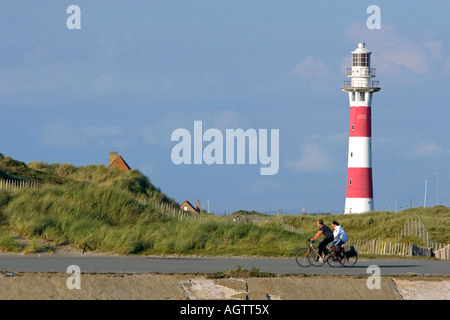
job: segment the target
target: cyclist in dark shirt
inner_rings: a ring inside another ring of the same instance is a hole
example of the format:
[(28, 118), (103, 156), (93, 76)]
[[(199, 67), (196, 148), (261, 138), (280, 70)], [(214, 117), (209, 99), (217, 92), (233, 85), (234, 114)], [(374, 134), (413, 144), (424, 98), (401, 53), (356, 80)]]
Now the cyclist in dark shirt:
[(327, 226), (323, 224), (323, 220), (321, 219), (317, 221), (317, 225), (319, 228), (319, 230), (314, 237), (309, 240), (313, 241), (317, 240), (322, 234), (324, 235), (324, 239), (319, 243), (318, 247), (319, 251), (318, 250), (319, 257), (317, 257), (317, 259), (322, 256), (322, 253), (324, 253), (328, 244), (332, 242), (334, 238), (332, 230)]

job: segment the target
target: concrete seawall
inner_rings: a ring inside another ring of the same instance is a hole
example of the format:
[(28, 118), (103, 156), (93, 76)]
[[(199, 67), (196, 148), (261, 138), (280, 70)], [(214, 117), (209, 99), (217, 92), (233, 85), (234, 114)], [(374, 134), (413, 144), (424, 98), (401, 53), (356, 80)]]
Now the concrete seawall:
[(381, 278), (380, 289), (369, 289), (367, 285), (367, 277), (284, 276), (280, 277), (211, 279), (207, 276), (201, 275), (129, 274), (81, 274), (80, 289), (68, 289), (66, 284), (70, 275), (62, 273), (20, 273), (20, 274), (0, 276), (0, 299), (5, 300), (53, 299), (76, 300), (80, 299), (94, 300), (98, 299), (119, 300), (136, 299), (157, 300), (219, 300), (249, 299), (254, 300), (318, 300), (322, 299), (365, 300), (434, 299), (450, 300), (450, 279), (445, 277), (425, 277), (421, 278), (407, 277), (392, 278), (394, 277)]

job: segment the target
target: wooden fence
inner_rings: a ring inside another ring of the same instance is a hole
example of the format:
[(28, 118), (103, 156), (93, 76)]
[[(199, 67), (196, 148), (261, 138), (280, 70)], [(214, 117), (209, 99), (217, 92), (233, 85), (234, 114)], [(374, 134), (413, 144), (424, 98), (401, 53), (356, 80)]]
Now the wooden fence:
[(168, 203), (158, 201), (154, 199), (142, 198), (137, 199), (140, 204), (149, 206), (154, 209), (159, 211), (163, 214), (172, 219), (176, 221), (182, 221), (188, 219), (203, 219), (211, 216), (207, 215), (202, 215), (183, 210), (168, 204)]
[(410, 235), (414, 235), (419, 237), (423, 240), (426, 245), (426, 249), (421, 247), (413, 245), (410, 249), (411, 255), (430, 256), (434, 256), (440, 259), (449, 260), (448, 247), (450, 246), (447, 244), (435, 243), (431, 240), (424, 224), (420, 218), (416, 217), (417, 218), (411, 217), (407, 221), (398, 235), (399, 239)]
[(435, 251), (435, 257), (442, 260), (450, 260), (450, 245), (446, 245), (446, 246), (442, 248)]
[(284, 229), (291, 232), (296, 233), (304, 233), (304, 229), (300, 228), (295, 228), (294, 226), (285, 224), (283, 217), (282, 213), (281, 215), (281, 210), (279, 210), (277, 215), (279, 220), (280, 220), (281, 224), (283, 228)]
[(370, 254), (387, 255), (410, 256), (408, 257), (417, 256), (435, 257), (439, 259), (449, 260), (450, 245), (434, 244), (434, 247), (426, 247), (426, 248), (415, 245), (411, 243), (404, 243), (381, 240), (373, 239), (368, 240), (363, 240), (349, 241), (347, 245), (352, 245), (360, 253)]
[(350, 245), (354, 246), (356, 250), (360, 253), (370, 254), (391, 255), (396, 255), (405, 256), (409, 255), (410, 249), (410, 244), (404, 243), (393, 243), (393, 242), (374, 239), (368, 240), (362, 240), (350, 241), (345, 245)]
[[(274, 218), (270, 217), (264, 217), (246, 216), (240, 217), (242, 216), (238, 216), (237, 219), (245, 223), (248, 223), (260, 226), (262, 226), (273, 223), (274, 222)], [(283, 215), (281, 214), (281, 210), (279, 210), (277, 216), (282, 227), (286, 230), (290, 232), (302, 234), (300, 233), (304, 233), (304, 229), (300, 228), (297, 228), (291, 225), (289, 225), (284, 222)]]
[[(139, 203), (144, 205), (148, 205), (157, 210), (161, 212), (165, 215), (177, 221), (182, 221), (191, 218), (197, 219), (205, 216), (185, 211), (170, 205), (167, 203), (161, 202), (153, 199), (141, 198), (137, 199)], [(29, 189), (38, 187), (40, 185), (38, 183), (30, 181), (17, 180), (11, 179), (0, 179), (0, 190), (4, 190), (11, 193), (14, 193)]]
[(38, 187), (39, 185), (38, 183), (30, 181), (19, 180), (9, 179), (0, 179), (0, 190), (4, 190), (8, 192), (19, 192), (23, 190)]
[(421, 220), (420, 218), (416, 218), (410, 217), (412, 218), (409, 218), (407, 223), (405, 223), (404, 227), (403, 227), (398, 235), (399, 239), (410, 235), (414, 235), (422, 238), (422, 239), (427, 246), (428, 247), (433, 246), (429, 244), (431, 243), (432, 245), (432, 241), (430, 241), (429, 235), (424, 224)]

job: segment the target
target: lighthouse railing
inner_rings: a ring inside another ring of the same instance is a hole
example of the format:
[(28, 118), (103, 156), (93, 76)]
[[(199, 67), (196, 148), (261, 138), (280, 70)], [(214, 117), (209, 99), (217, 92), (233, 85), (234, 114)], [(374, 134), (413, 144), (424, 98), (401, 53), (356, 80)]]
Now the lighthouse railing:
[(380, 81), (353, 81), (353, 84), (351, 80), (344, 80), (342, 84), (342, 88), (380, 88)]
[(352, 69), (354, 68), (346, 68), (346, 76), (360, 76), (375, 77), (376, 75), (376, 70), (375, 68), (361, 69), (360, 68), (359, 73), (355, 74), (352, 73)]

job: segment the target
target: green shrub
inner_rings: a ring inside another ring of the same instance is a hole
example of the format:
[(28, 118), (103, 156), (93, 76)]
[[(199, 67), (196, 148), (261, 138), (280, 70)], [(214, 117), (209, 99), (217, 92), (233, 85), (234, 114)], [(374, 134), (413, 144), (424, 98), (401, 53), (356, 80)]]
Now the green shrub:
[(11, 235), (0, 230), (0, 250), (4, 252), (20, 252), (22, 249), (22, 247), (18, 241)]

